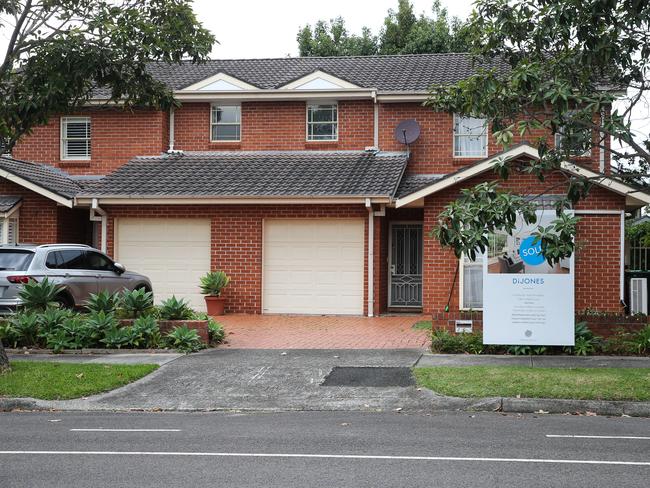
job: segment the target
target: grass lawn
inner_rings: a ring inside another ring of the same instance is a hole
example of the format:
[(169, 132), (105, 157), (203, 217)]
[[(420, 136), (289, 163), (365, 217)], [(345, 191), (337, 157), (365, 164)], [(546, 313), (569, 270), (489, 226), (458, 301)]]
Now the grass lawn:
[(151, 364), (125, 365), (93, 364), (80, 364), (49, 362), (37, 362), (17, 361), (11, 363), (12, 370), (8, 373), (0, 374), (0, 396), (15, 397), (29, 397), (48, 400), (61, 400), (82, 397), (114, 389), (134, 381), (156, 370), (159, 365)]
[(432, 330), (432, 321), (426, 320), (422, 320), (413, 324), (412, 328), (418, 330)]
[(414, 368), (414, 374), (419, 385), (441, 394), (459, 397), (504, 397), (541, 398), (650, 401), (650, 369), (645, 368), (578, 368), (574, 369), (556, 368), (534, 368), (518, 366), (470, 366), (468, 367), (446, 367)]

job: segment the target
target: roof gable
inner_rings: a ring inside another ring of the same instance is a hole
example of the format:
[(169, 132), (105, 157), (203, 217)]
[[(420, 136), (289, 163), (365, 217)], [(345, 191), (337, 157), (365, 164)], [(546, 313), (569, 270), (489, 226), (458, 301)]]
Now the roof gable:
[[(504, 159), (509, 160), (524, 157), (539, 159), (538, 150), (527, 144), (520, 144), (500, 153), (437, 179), (430, 184), (414, 192), (397, 199), (395, 206), (399, 208), (414, 204), (424, 198), (492, 169), (497, 162)], [(627, 204), (631, 206), (641, 206), (650, 204), (650, 194), (638, 190), (616, 179), (566, 161), (561, 163), (562, 170), (575, 175), (589, 178), (593, 184), (625, 196)]]
[(259, 88), (244, 81), (229, 75), (223, 72), (219, 72), (202, 80), (192, 84), (180, 90), (181, 92), (188, 91), (234, 91), (259, 90)]
[(0, 159), (0, 177), (10, 181), (52, 200), (63, 206), (72, 207), (72, 199), (81, 189), (79, 185), (66, 173), (54, 167), (44, 164), (18, 160), (3, 155)]
[(279, 88), (282, 89), (307, 90), (334, 90), (360, 88), (359, 86), (320, 70), (317, 70), (307, 75), (299, 78)]

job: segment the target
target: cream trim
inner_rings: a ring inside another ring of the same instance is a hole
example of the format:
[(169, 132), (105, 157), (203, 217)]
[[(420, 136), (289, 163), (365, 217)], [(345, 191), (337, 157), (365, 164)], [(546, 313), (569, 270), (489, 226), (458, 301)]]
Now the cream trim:
[[(428, 196), (489, 170), (497, 160), (510, 159), (522, 156), (538, 159), (539, 155), (536, 149), (527, 145), (520, 145), (489, 158), (477, 164), (468, 167), (454, 174), (405, 197), (398, 199), (395, 203), (396, 208), (404, 207)], [(640, 191), (606, 176), (578, 166), (565, 160), (561, 165), (562, 169), (576, 175), (598, 180), (593, 183), (617, 193), (626, 196), (626, 204), (633, 205), (643, 205), (650, 204), (650, 195)]]
[[(334, 197), (330, 198), (324, 197), (315, 197), (317, 198), (303, 197), (253, 198), (249, 197), (235, 198), (237, 197), (221, 198), (171, 198), (165, 199), (158, 196), (149, 197), (135, 196), (131, 198), (120, 196), (96, 197), (100, 205), (217, 205), (267, 204), (313, 205), (311, 204), (361, 204), (365, 205), (366, 197)], [(75, 206), (90, 205), (93, 199), (92, 197), (75, 198)], [(391, 198), (385, 197), (369, 197), (373, 203), (389, 203)]]
[(243, 91), (239, 92), (235, 91), (226, 92), (184, 91), (186, 90), (175, 92), (175, 97), (180, 101), (188, 102), (236, 100), (241, 101), (272, 100), (282, 101), (283, 100), (302, 100), (321, 99), (326, 98), (339, 100), (346, 99), (373, 99), (373, 90), (352, 88), (353, 89), (329, 90), (288, 90), (284, 89), (272, 90), (258, 90), (245, 92)]
[[(313, 81), (320, 79), (344, 89), (359, 88), (359, 86), (319, 70), (317, 70), (310, 74), (302, 77), (287, 84), (280, 87), (281, 89), (294, 90), (300, 90), (300, 87)], [(333, 88), (329, 91), (336, 89), (337, 88)]]
[(8, 211), (3, 213), (0, 213), (0, 218), (7, 219), (17, 212), (18, 212), (21, 207), (23, 202), (21, 201), (20, 201), (13, 207)]
[(4, 170), (0, 170), (0, 178), (3, 178), (13, 182), (25, 188), (56, 202), (61, 205), (69, 208), (73, 207), (73, 199), (68, 199), (48, 190), (29, 181)]
[(241, 90), (251, 90), (260, 91), (260, 88), (255, 86), (222, 72), (216, 74), (182, 89), (177, 92), (178, 93), (197, 91), (202, 91), (211, 84), (219, 81), (223, 81), (232, 85), (233, 85)]

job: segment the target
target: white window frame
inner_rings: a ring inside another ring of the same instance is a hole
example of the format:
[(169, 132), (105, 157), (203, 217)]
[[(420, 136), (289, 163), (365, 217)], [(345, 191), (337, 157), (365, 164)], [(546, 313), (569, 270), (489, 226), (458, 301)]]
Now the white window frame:
[[(561, 141), (564, 135), (559, 131), (555, 133), (554, 142), (556, 149), (561, 150)], [(576, 157), (591, 157), (592, 153), (591, 146), (588, 150), (582, 153), (578, 153), (577, 151), (571, 151), (571, 156)], [(589, 130), (588, 128), (584, 130)]]
[[(79, 116), (66, 116), (60, 118), (60, 160), (69, 160), (73, 161), (77, 160), (86, 161), (91, 160), (92, 152), (92, 132), (91, 117)], [(68, 138), (66, 132), (67, 122), (84, 122), (88, 124), (89, 128), (89, 137), (85, 138)], [(79, 140), (88, 141), (88, 154), (85, 156), (66, 156), (66, 151), (65, 147), (68, 140)]]
[[(464, 311), (482, 311), (484, 307), (471, 307), (465, 306), (464, 299), (464, 267), (466, 262), (469, 262), (469, 260), (464, 254), (458, 259), (459, 271), (459, 310)], [(476, 267), (480, 267), (481, 271), (481, 275), (483, 276), (483, 268), (484, 264), (483, 261), (484, 257), (482, 256), (479, 258), (481, 259), (480, 263), (475, 264)]]
[[(306, 104), (305, 133), (306, 141), (311, 142), (338, 142), (339, 128), (339, 111), (338, 102), (326, 101), (321, 101), (319, 102), (311, 102)], [(324, 122), (310, 122), (309, 117), (310, 107), (317, 107), (320, 106), (332, 106), (336, 108), (336, 120), (330, 123), (335, 123), (335, 138), (329, 139), (316, 139), (310, 138), (309, 130), (309, 126), (311, 125), (323, 123)]]
[[(457, 143), (457, 137), (470, 137), (469, 135), (463, 134), (456, 134), (456, 122), (458, 118), (469, 118), (464, 116), (454, 113), (452, 123), (452, 136), (453, 142), (452, 146), (453, 158), (458, 159), (469, 159), (484, 158), (488, 156), (489, 149), (488, 127), (487, 123), (487, 119), (484, 119), (484, 124), (485, 128), (483, 136), (485, 139), (485, 149), (483, 154), (477, 155), (462, 155), (458, 154), (456, 145)], [(478, 117), (472, 117), (475, 118), (480, 118)]]
[[(0, 215), (0, 224), (1, 228), (0, 237), (0, 244), (5, 245), (13, 245), (19, 243), (20, 211), (20, 205), (18, 205), (8, 212)], [(9, 237), (9, 226), (14, 223), (13, 242), (9, 242), (8, 235)]]
[[(242, 123), (241, 104), (237, 103), (223, 103), (215, 102), (211, 104), (210, 111), (210, 142), (217, 143), (236, 143), (241, 142), (242, 130)], [(215, 121), (216, 109), (220, 107), (234, 107), (238, 108), (238, 124), (232, 123), (219, 123)], [(214, 133), (213, 128), (216, 126), (235, 126), (239, 125), (239, 139), (215, 139), (213, 136)]]

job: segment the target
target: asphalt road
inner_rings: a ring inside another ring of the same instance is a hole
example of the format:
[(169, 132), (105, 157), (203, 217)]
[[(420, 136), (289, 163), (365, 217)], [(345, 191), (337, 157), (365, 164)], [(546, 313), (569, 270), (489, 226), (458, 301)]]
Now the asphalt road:
[(252, 414), (212, 413), (51, 413), (0, 413), (0, 486), (4, 488), (23, 487), (208, 487), (450, 487), (648, 487), (650, 478), (650, 419), (532, 415), (446, 413), (407, 415), (399, 413), (311, 412)]

